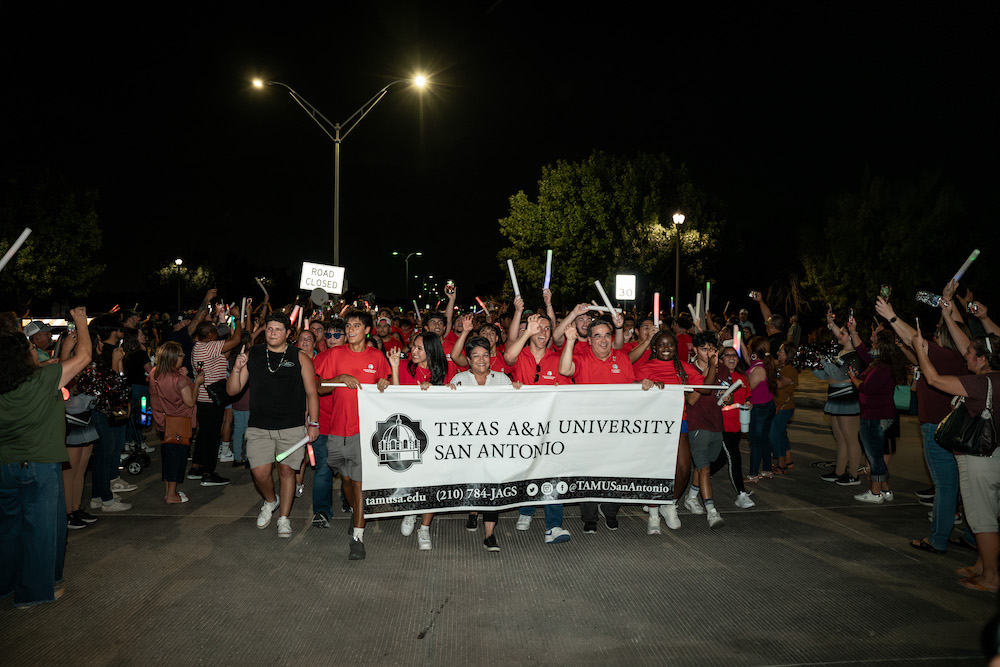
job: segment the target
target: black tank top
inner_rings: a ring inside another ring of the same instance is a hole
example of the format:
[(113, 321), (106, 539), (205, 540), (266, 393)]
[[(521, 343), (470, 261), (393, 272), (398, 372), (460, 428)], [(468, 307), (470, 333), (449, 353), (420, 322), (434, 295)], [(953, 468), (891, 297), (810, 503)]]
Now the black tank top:
[(276, 430), (305, 425), (306, 396), (302, 378), (302, 370), (299, 360), (299, 349), (289, 344), (283, 354), (269, 351), (265, 343), (250, 348), (247, 367), (249, 373), (250, 405), (249, 426), (269, 430)]

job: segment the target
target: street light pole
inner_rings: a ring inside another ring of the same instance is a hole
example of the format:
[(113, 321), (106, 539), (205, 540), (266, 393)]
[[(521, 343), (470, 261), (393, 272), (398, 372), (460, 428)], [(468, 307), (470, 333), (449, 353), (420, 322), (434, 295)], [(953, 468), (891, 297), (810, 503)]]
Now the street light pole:
[(181, 304), (181, 281), (180, 268), (183, 262), (182, 258), (176, 258), (174, 262), (176, 266), (177, 280), (177, 312), (180, 312)]
[[(313, 120), (334, 143), (334, 210), (333, 214), (334, 254), (334, 265), (340, 266), (340, 214), (340, 148), (342, 142), (347, 136), (387, 93), (389, 88), (400, 83), (411, 82), (420, 90), (428, 83), (425, 77), (418, 76), (411, 80), (402, 79), (391, 82), (385, 86), (342, 123), (333, 123), (303, 97), (288, 85), (277, 81), (264, 81), (260, 79), (254, 79), (253, 84), (257, 89), (266, 86), (279, 86), (285, 88), (296, 102)], [(327, 128), (333, 129), (333, 135)]]
[[(404, 263), (404, 285), (405, 289), (404, 296), (404, 304), (408, 301), (409, 297), (408, 286), (409, 273), (408, 266), (409, 259), (414, 256), (422, 256), (422, 252), (414, 251), (405, 256)], [(391, 255), (397, 256), (401, 254), (397, 251), (393, 251)]]
[(683, 223), (685, 219), (684, 215), (678, 212), (673, 215), (673, 220), (677, 234), (676, 247), (676, 262), (675, 285), (675, 303), (672, 312), (672, 316), (676, 317), (681, 299), (679, 288), (680, 272), (680, 248), (681, 242), (680, 231), (680, 227)]

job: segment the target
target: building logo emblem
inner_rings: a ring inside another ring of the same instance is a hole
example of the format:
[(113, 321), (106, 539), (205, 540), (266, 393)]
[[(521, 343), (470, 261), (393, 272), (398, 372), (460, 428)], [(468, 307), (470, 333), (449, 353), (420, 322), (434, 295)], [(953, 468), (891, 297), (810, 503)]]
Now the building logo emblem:
[(426, 434), (421, 428), (419, 420), (413, 420), (406, 415), (397, 413), (390, 416), (387, 420), (378, 422), (371, 439), (371, 451), (378, 457), (379, 465), (384, 465), (395, 471), (407, 471), (411, 466), (422, 462), (422, 453), (426, 450), (428, 439)]

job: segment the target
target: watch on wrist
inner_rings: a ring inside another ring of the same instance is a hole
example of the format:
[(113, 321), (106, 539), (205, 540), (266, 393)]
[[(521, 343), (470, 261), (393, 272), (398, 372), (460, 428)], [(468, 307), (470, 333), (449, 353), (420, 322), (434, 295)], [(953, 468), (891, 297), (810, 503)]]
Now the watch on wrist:
[(893, 316), (890, 320), (889, 318), (889, 323), (892, 324), (896, 322), (898, 318), (895, 316)]

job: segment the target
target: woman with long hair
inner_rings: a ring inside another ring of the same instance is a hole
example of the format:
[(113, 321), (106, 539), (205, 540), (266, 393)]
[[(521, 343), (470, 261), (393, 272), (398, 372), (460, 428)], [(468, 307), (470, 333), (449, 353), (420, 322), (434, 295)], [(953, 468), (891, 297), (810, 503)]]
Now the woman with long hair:
[(829, 358), (820, 358), (822, 368), (812, 371), (817, 378), (828, 382), (828, 393), (824, 411), (830, 418), (831, 429), (837, 449), (835, 470), (822, 475), (821, 479), (844, 486), (861, 484), (857, 476), (861, 463), (861, 449), (858, 439), (860, 424), (860, 407), (857, 390), (851, 382), (848, 370), (859, 376), (865, 366), (854, 348), (849, 331), (836, 325), (834, 312), (827, 312), (827, 325), (840, 347), (837, 353)]
[(462, 317), (462, 330), (451, 351), (451, 361), (460, 367), (468, 367), (468, 361), (464, 351), (465, 345), (470, 336), (476, 336), (484, 338), (490, 343), (490, 366), (491, 370), (507, 374), (511, 373), (512, 369), (504, 360), (500, 329), (495, 325), (489, 322), (484, 322), (476, 327), (474, 315), (468, 314)]
[[(722, 407), (723, 423), (723, 450), (711, 467), (710, 471), (713, 475), (728, 464), (730, 481), (738, 494), (735, 504), (738, 508), (747, 509), (756, 505), (746, 490), (742, 468), (740, 445), (742, 430), (740, 419), (740, 411), (743, 406), (749, 406), (750, 394), (749, 380), (744, 373), (746, 366), (737, 352), (734, 341), (730, 339), (723, 344), (723, 351), (720, 357), (720, 365), (716, 382), (729, 388), (739, 380), (741, 384), (725, 400)], [(720, 398), (726, 391), (719, 391), (716, 398)]]
[(774, 394), (777, 388), (777, 363), (770, 355), (770, 342), (765, 336), (756, 336), (749, 342), (750, 364), (746, 375), (749, 381), (751, 409), (749, 438), (750, 450), (749, 474), (745, 481), (756, 482), (762, 478), (769, 479), (773, 477), (770, 432), (775, 413)]
[(154, 423), (161, 442), (162, 466), (161, 477), (164, 483), (165, 493), (164, 501), (169, 504), (188, 502), (186, 494), (177, 491), (177, 484), (183, 482), (185, 467), (190, 446), (164, 440), (167, 416), (190, 419), (192, 430), (196, 424), (196, 406), (197, 390), (204, 382), (204, 373), (200, 371), (193, 382), (187, 377), (183, 362), (184, 354), (180, 345), (172, 341), (164, 344), (157, 350), (155, 367), (149, 377), (149, 385)]

